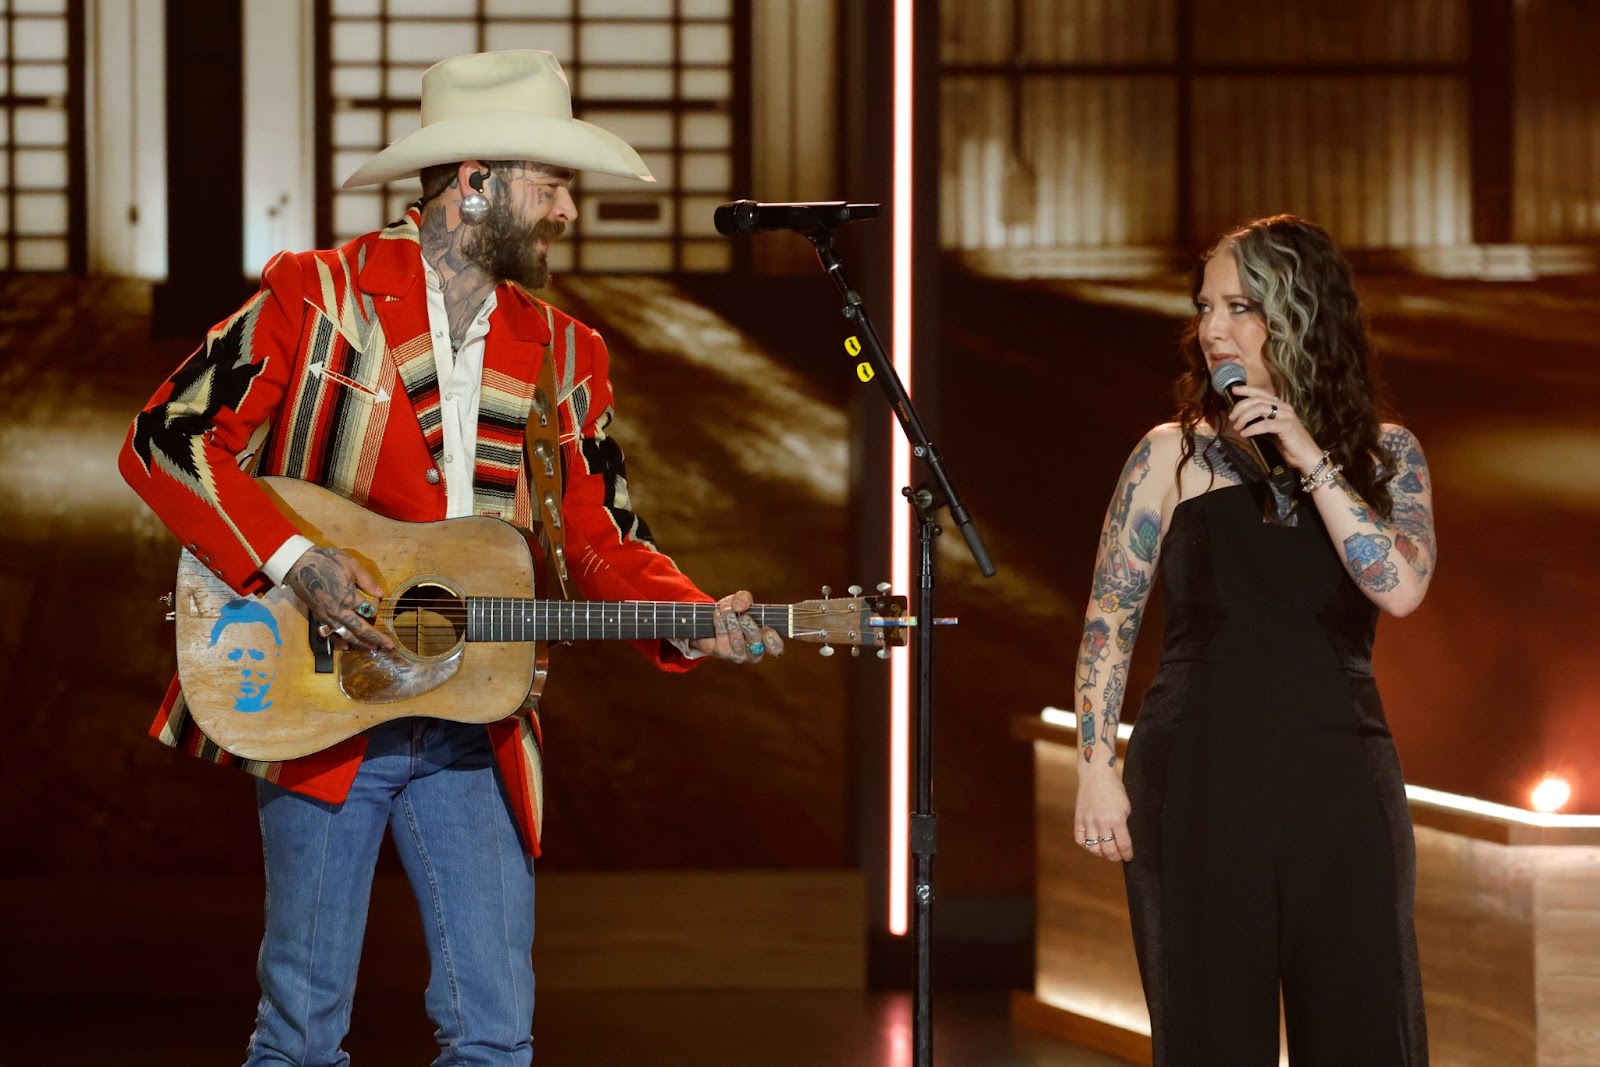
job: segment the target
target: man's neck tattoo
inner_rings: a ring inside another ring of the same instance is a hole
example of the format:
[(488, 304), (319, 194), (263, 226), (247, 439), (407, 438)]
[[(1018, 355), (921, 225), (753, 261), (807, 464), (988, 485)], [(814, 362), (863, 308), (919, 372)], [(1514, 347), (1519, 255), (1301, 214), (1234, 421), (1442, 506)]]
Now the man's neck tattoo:
[(469, 228), (468, 224), (458, 220), (453, 228), (448, 224), (443, 206), (435, 199), (425, 207), (419, 237), (423, 257), (433, 268), (439, 279), (449, 325), (449, 335), (453, 351), (459, 349), (470, 325), (487, 297), (497, 285), (496, 279), (466, 255), (463, 247)]

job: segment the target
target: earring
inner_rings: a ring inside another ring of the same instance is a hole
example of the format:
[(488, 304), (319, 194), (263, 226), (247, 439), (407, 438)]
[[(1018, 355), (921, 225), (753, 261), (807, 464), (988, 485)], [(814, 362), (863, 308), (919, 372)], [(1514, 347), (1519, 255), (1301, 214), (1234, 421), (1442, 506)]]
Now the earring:
[(488, 199), (482, 193), (485, 175), (482, 171), (470, 175), (469, 183), (474, 191), (463, 197), (460, 206), (460, 213), (466, 223), (474, 225), (482, 222), (487, 216), (490, 206)]

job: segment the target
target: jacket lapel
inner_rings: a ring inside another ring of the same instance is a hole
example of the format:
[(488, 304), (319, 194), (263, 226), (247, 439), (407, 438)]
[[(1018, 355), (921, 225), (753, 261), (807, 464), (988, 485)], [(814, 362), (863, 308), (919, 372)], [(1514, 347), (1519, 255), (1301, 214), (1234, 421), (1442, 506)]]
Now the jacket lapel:
[(541, 304), (518, 285), (503, 282), (497, 289), (496, 306), (489, 319), (490, 327), (486, 340), (484, 367), (485, 379), (493, 372), (525, 383), (529, 396), (551, 338), (550, 329)]
[(360, 276), (360, 287), (371, 295), (387, 348), (408, 398), (429, 451), (437, 465), (442, 462), (443, 440), (437, 373), (429, 329), (426, 294), (419, 238), (420, 210), (412, 206), (403, 218), (381, 230)]

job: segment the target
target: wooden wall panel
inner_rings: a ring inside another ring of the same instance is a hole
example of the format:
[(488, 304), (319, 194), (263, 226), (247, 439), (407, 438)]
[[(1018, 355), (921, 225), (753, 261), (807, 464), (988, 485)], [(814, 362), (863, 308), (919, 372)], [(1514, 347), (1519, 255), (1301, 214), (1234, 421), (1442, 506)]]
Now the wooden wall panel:
[(941, 58), (948, 63), (990, 63), (1011, 60), (1012, 0), (988, 3), (971, 0), (941, 0)]
[(1600, 65), (1594, 62), (1593, 48), (1600, 39), (1600, 6), (1587, 0), (1528, 0), (1516, 6), (1517, 31), (1514, 114), (1515, 118), (1513, 236), (1519, 242), (1550, 243), (1600, 240)]
[(1534, 893), (1537, 1011), (1540, 1022), (1539, 1067), (1592, 1067), (1600, 1050), (1600, 887), (1600, 849), (1541, 848)]
[(1513, 849), (1418, 825), (1418, 882), (1416, 916), (1432, 1060), (1444, 1064), (1536, 1064), (1537, 1018), (1534, 1009), (1534, 971), (1532, 867), (1528, 850)]
[(1196, 79), (1192, 205), (1197, 235), (1219, 233), (1245, 218), (1266, 213), (1293, 212), (1321, 222), (1345, 248), (1425, 248), (1469, 243), (1471, 214), (1465, 80), (1439, 75), (1373, 76), (1353, 77), (1212, 76)]
[[(838, 34), (833, 6), (805, 4), (797, 0), (757, 0), (752, 5), (752, 122), (751, 187), (734, 195), (772, 202), (815, 201), (837, 199), (837, 159), (830, 147), (838, 143)], [(805, 240), (777, 239), (750, 242), (752, 267), (765, 274), (815, 273), (817, 266), (815, 251)]]
[(1172, 79), (1158, 77), (1034, 78), (1024, 83), (1020, 142), (1013, 143), (1009, 85), (978, 76), (947, 79), (943, 92), (947, 128), (941, 171), (941, 237), (944, 247), (971, 250), (1121, 247), (1169, 243), (1176, 224), (1175, 95)]
[(1022, 0), (1025, 31), (1021, 52), (1029, 60), (1065, 63), (1106, 63), (1171, 62), (1177, 58), (1176, 12), (1177, 0), (1081, 0), (1075, 3), (1061, 0)]
[(1036, 996), (1045, 1001), (1137, 1033), (1149, 1034), (1149, 1022), (1135, 957), (1122, 867), (1092, 856), (1076, 842), (1073, 830), (1077, 779), (1076, 750), (1066, 745), (1035, 744), (1037, 862), (1036, 943)]
[[(1176, 0), (1002, 0), (993, 3), (980, 0), (944, 0), (942, 5), (941, 54), (946, 63), (1009, 63), (1018, 57), (1030, 62), (1088, 63), (1172, 62), (1176, 57)], [(1016, 4), (1021, 3), (1022, 40), (1012, 44)]]
[[(1181, 48), (1177, 0), (1012, 0), (998, 4), (944, 0), (942, 36), (944, 126), (941, 171), (941, 242), (981, 270), (993, 265), (1009, 273), (1081, 273), (1116, 263), (1116, 250), (1190, 250), (1247, 217), (1283, 211), (1306, 215), (1326, 225), (1346, 248), (1416, 250), (1471, 244), (1468, 0), (1191, 0), (1192, 40)], [(1600, 229), (1600, 200), (1591, 214)]]
[(1291, 4), (1276, 0), (1192, 0), (1195, 60), (1204, 63), (1328, 63), (1463, 62), (1467, 55), (1467, 0), (1300, 0)]

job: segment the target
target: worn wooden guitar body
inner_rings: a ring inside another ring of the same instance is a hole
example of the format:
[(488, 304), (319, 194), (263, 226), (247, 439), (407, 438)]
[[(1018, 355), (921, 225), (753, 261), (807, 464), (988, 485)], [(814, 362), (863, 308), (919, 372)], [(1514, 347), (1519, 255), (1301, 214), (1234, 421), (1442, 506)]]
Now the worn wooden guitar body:
[[(527, 534), (495, 517), (467, 517), (417, 524), (383, 518), (313, 483), (269, 476), (258, 481), (301, 531), (319, 545), (340, 548), (359, 560), (387, 591), (371, 623), (396, 641), (395, 650), (333, 650), (292, 590), (279, 586), (258, 597), (241, 597), (187, 552), (182, 553), (174, 593), (178, 670), (191, 718), (208, 737), (230, 753), (249, 759), (281, 760), (310, 754), (391, 719), (421, 715), (484, 724), (510, 716), (544, 685), (544, 642), (595, 639), (689, 639), (713, 635), (713, 604), (535, 600), (535, 561)], [(905, 598), (857, 596), (753, 607), (747, 613), (787, 638), (840, 645), (886, 649), (905, 642)]]
[[(409, 523), (380, 517), (310, 482), (267, 477), (258, 481), (316, 544), (341, 548), (359, 560), (388, 592), (387, 602), (411, 609), (385, 612), (380, 622), (396, 641), (395, 651), (331, 651), (328, 641), (317, 638), (303, 603), (281, 585), (258, 597), (242, 598), (185, 551), (181, 557), (174, 598), (179, 674), (192, 718), (207, 736), (229, 752), (250, 759), (279, 760), (315, 752), (375, 725), (404, 716), (431, 716), (485, 724), (513, 714), (543, 680), (542, 658), (525, 642), (475, 642), (467, 653), (465, 598), (484, 595), (530, 598), (534, 595), (534, 556), (521, 529), (491, 517), (468, 517), (429, 523)], [(317, 671), (318, 651), (333, 662), (331, 671)]]

